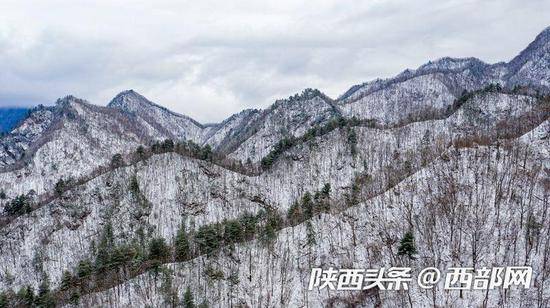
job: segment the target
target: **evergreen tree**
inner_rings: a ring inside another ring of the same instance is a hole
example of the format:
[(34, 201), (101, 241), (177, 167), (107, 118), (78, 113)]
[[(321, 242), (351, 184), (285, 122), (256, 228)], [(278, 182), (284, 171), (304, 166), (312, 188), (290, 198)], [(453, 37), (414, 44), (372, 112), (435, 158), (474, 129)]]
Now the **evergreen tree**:
[(315, 232), (311, 223), (311, 221), (307, 221), (306, 225), (307, 237), (307, 244), (311, 246), (316, 244), (315, 233)]
[(193, 295), (189, 287), (187, 287), (185, 294), (184, 292), (183, 304), (184, 308), (195, 308), (194, 300)]
[(19, 195), (8, 203), (5, 207), (4, 210), (5, 213), (10, 216), (17, 216), (22, 215), (28, 213), (32, 210), (28, 198), (24, 195)]
[(168, 151), (172, 151), (174, 148), (174, 142), (170, 139), (166, 139), (162, 144), (161, 146), (163, 151), (168, 152)]
[(38, 295), (36, 299), (36, 305), (37, 307), (41, 307), (48, 308), (55, 307), (55, 301), (50, 291), (48, 278), (46, 277), (40, 285), (39, 288)]
[(350, 129), (348, 135), (348, 142), (350, 146), (351, 151), (351, 155), (356, 155), (357, 151), (357, 137), (356, 133), (354, 129)]
[(200, 155), (200, 159), (205, 160), (210, 160), (212, 157), (212, 151), (211, 146), (207, 144), (201, 150)]
[(306, 192), (302, 198), (302, 206), (305, 218), (309, 218), (312, 217), (313, 213), (313, 204), (311, 194), (308, 192)]
[(145, 150), (143, 146), (141, 145), (137, 147), (136, 152), (138, 156), (138, 158), (142, 159), (143, 158), (145, 157)]
[(130, 180), (129, 188), (130, 190), (134, 195), (138, 195), (140, 193), (140, 189), (138, 180), (136, 176), (134, 175), (133, 174)]
[(272, 156), (271, 153), (269, 154), (263, 158), (262, 157), (261, 164), (263, 169), (265, 170), (269, 168), (273, 164), (274, 160), (273, 154)]
[(77, 267), (77, 274), (78, 278), (82, 278), (81, 279), (89, 276), (92, 272), (92, 264), (89, 259), (88, 261), (87, 259), (85, 260), (80, 261)]
[(75, 290), (71, 293), (69, 301), (72, 305), (78, 305), (80, 301), (80, 292), (78, 290)]
[(198, 229), (197, 233), (194, 238), (195, 241), (201, 253), (210, 254), (220, 247), (220, 235), (218, 229), (216, 225), (203, 225)]
[(331, 187), (330, 183), (325, 183), (323, 187), (321, 192), (324, 198), (329, 197), (331, 189)]
[(186, 259), (190, 256), (190, 245), (183, 223), (182, 225), (178, 231), (176, 236), (175, 243), (175, 257), (176, 261), (182, 261)]
[(110, 265), (110, 259), (112, 250), (114, 245), (113, 242), (113, 230), (112, 225), (110, 221), (108, 221), (105, 226), (101, 236), (100, 241), (97, 247), (97, 252), (95, 262), (95, 267), (98, 272), (101, 272), (107, 269)]
[(161, 153), (162, 148), (160, 143), (158, 141), (154, 143), (151, 146), (151, 151), (154, 153)]
[(121, 167), (124, 163), (124, 162), (123, 158), (121, 154), (114, 154), (111, 160), (111, 167), (114, 168)]
[(8, 307), (8, 303), (9, 303), (7, 295), (5, 292), (6, 291), (4, 291), (0, 293), (0, 308), (4, 308)]
[(66, 189), (67, 183), (62, 179), (60, 179), (55, 185), (55, 192), (57, 196), (61, 196)]
[(270, 242), (276, 238), (276, 233), (277, 231), (280, 227), (282, 223), (282, 219), (279, 213), (273, 210), (270, 210), (267, 214), (266, 221), (262, 231), (262, 239), (266, 242)]
[(28, 285), (23, 287), (18, 291), (17, 296), (18, 300), (26, 307), (31, 307), (33, 306), (35, 297), (34, 296), (34, 291), (32, 287), (33, 286)]
[(292, 224), (296, 224), (300, 222), (302, 214), (298, 202), (294, 202), (290, 207), (288, 210), (287, 214), (287, 218)]
[(162, 260), (168, 257), (169, 255), (169, 250), (165, 242), (164, 238), (155, 238), (151, 240), (151, 242), (149, 246), (149, 258), (155, 260)]
[(72, 285), (72, 276), (70, 272), (68, 271), (64, 271), (62, 276), (61, 283), (60, 288), (61, 286), (61, 290), (65, 290), (69, 289)]
[(224, 222), (224, 238), (225, 242), (230, 243), (234, 243), (243, 240), (243, 229), (241, 224), (236, 220), (228, 220)]
[(405, 255), (409, 257), (409, 259), (415, 259), (414, 255), (418, 252), (417, 251), (414, 241), (414, 236), (412, 232), (408, 231), (401, 240), (398, 249), (398, 255), (400, 256)]
[(245, 238), (252, 238), (255, 234), (257, 229), (257, 225), (258, 219), (256, 216), (249, 213), (244, 213), (239, 219), (240, 223), (243, 228), (243, 234)]

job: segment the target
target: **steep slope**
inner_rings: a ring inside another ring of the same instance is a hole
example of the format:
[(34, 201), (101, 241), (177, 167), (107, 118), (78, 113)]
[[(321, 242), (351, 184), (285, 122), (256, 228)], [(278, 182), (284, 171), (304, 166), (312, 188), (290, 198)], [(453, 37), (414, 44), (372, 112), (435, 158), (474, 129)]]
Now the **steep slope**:
[(254, 124), (257, 119), (261, 116), (261, 111), (254, 109), (247, 109), (231, 116), (227, 119), (220, 123), (209, 126), (203, 144), (210, 144), (213, 148), (223, 152), (224, 147), (225, 148), (231, 147), (232, 142), (238, 139), (238, 135), (246, 131), (250, 130), (250, 126)]
[(55, 106), (36, 109), (17, 129), (1, 140), (4, 145), (3, 155), (17, 152), (12, 147), (19, 151), (19, 161), (12, 160), (6, 172), (0, 173), (0, 185), (10, 197), (21, 194), (25, 194), (31, 190), (40, 193), (51, 189), (58, 180), (62, 179), (77, 178), (90, 173), (101, 165), (107, 165), (115, 153), (123, 153), (135, 150), (138, 145), (148, 143), (154, 139), (163, 139), (163, 135), (145, 122), (128, 117), (120, 111), (110, 108), (95, 106), (74, 97), (70, 96), (63, 99), (58, 100)]
[(29, 116), (18, 126), (0, 140), (0, 167), (5, 167), (14, 164), (25, 156), (25, 151), (27, 150), (44, 135), (46, 135), (46, 131), (53, 125), (55, 118), (56, 110), (55, 108), (39, 106), (31, 110)]
[(425, 64), (414, 70), (407, 70), (393, 78), (382, 80), (377, 80), (352, 87), (339, 98), (338, 102), (346, 115), (353, 116), (363, 119), (374, 119), (383, 124), (394, 124), (418, 118), (426, 114), (439, 114), (447, 109), (454, 99), (458, 98), (464, 91), (472, 91), (480, 89), (492, 83), (511, 88), (518, 86), (528, 86), (547, 94), (550, 86), (550, 77), (548, 73), (548, 68), (550, 64), (550, 31), (548, 27), (524, 50), (516, 57), (508, 63), (487, 64), (475, 58), (456, 59), (452, 58), (444, 58)]
[(543, 92), (548, 93), (550, 86), (550, 76), (548, 73), (548, 69), (550, 66), (550, 27), (548, 27), (536, 37), (533, 42), (507, 65), (507, 72), (506, 79), (508, 85), (528, 85), (536, 88)]
[[(181, 298), (186, 287), (190, 288), (197, 302), (205, 301), (212, 306), (240, 305), (254, 307), (264, 306), (297, 307), (307, 306), (322, 307), (343, 306), (388, 307), (419, 306), (473, 307), (485, 302), (488, 307), (505, 306), (514, 307), (525, 306), (538, 307), (547, 305), (549, 298), (538, 289), (549, 282), (545, 274), (536, 275), (533, 287), (526, 290), (513, 288), (503, 293), (496, 289), (486, 293), (479, 290), (444, 292), (440, 284), (434, 292), (426, 292), (412, 282), (408, 290), (400, 292), (374, 289), (369, 292), (316, 290), (308, 291), (310, 268), (316, 266), (342, 268), (379, 268), (391, 265), (412, 267), (416, 273), (423, 268), (436, 265), (442, 271), (453, 266), (485, 266), (528, 263), (536, 273), (544, 273), (548, 248), (547, 199), (525, 203), (533, 193), (546, 195), (540, 181), (544, 175), (530, 153), (530, 145), (513, 143), (507, 150), (485, 147), (453, 151), (443, 160), (421, 171), (380, 196), (366, 201), (340, 214), (324, 214), (314, 217), (311, 222), (282, 230), (269, 248), (259, 241), (248, 242), (212, 257), (204, 256), (186, 262), (167, 264), (160, 275), (149, 273), (139, 276), (116, 288), (81, 298), (82, 305), (109, 305), (115, 307), (146, 306), (168, 306), (173, 302), (172, 291)], [(410, 227), (414, 230), (419, 254), (417, 259), (412, 261), (396, 254), (396, 246), (402, 236)], [(535, 235), (530, 235), (528, 219), (534, 219), (542, 225)], [(524, 155), (528, 156), (526, 165), (521, 166), (514, 161)], [(213, 270), (220, 273), (215, 276), (209, 275)], [(311, 242), (309, 234), (313, 234), (315, 241)], [(483, 181), (483, 188), (476, 182)], [(487, 167), (487, 161), (495, 162)]]
[(238, 160), (245, 161), (258, 162), (273, 149), (273, 146), (284, 137), (303, 135), (308, 129), (316, 125), (322, 125), (326, 123), (334, 117), (340, 114), (339, 110), (330, 99), (317, 90), (310, 89), (306, 89), (299, 95), (297, 94), (287, 99), (278, 101), (269, 108), (261, 112), (247, 128), (233, 138), (234, 140), (229, 144), (222, 148), (222, 152), (229, 153), (229, 156)]
[(133, 90), (130, 90), (119, 93), (108, 105), (108, 107), (118, 109), (132, 116), (140, 119), (168, 138), (176, 140), (191, 140), (197, 143), (202, 143), (203, 135), (203, 126), (189, 117), (175, 113), (165, 108), (155, 104)]

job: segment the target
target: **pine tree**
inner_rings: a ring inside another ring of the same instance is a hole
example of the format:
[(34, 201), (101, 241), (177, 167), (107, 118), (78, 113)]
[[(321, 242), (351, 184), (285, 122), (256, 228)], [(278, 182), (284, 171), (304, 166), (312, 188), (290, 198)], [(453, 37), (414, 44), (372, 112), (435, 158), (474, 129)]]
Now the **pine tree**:
[(8, 307), (8, 303), (9, 303), (7, 295), (5, 291), (4, 291), (0, 293), (0, 308), (4, 308)]
[(312, 217), (313, 213), (313, 204), (311, 196), (312, 195), (308, 192), (306, 192), (302, 198), (302, 206), (305, 217), (305, 218), (309, 218)]
[(182, 261), (186, 259), (190, 256), (190, 245), (184, 226), (182, 225), (178, 231), (176, 236), (175, 243), (175, 257), (176, 261)]
[(271, 153), (269, 154), (263, 158), (262, 157), (261, 164), (263, 169), (265, 170), (269, 168), (273, 164), (274, 160), (273, 154), (272, 156)]
[(100, 241), (97, 248), (97, 253), (95, 261), (95, 267), (98, 272), (101, 272), (107, 269), (110, 265), (110, 259), (112, 250), (114, 245), (113, 242), (113, 230), (112, 225), (110, 221), (108, 221), (104, 228)]
[(138, 180), (136, 176), (134, 175), (133, 174), (130, 180), (129, 188), (132, 193), (136, 196), (140, 193), (140, 189)]
[(124, 160), (121, 154), (114, 154), (111, 160), (111, 167), (114, 168), (120, 167), (124, 164)]
[(23, 287), (18, 291), (17, 296), (18, 300), (24, 304), (24, 306), (28, 307), (32, 307), (34, 303), (34, 291), (32, 287), (33, 286), (28, 285)]
[(205, 160), (210, 160), (212, 157), (212, 151), (211, 146), (207, 144), (207, 145), (202, 148), (200, 154), (200, 159)]
[(68, 271), (64, 271), (62, 276), (61, 283), (61, 290), (65, 290), (69, 289), (72, 285), (72, 276), (70, 272)]
[(412, 232), (408, 231), (401, 240), (398, 249), (398, 255), (400, 256), (405, 255), (409, 257), (409, 259), (415, 259), (414, 255), (418, 252), (417, 251), (414, 241), (414, 236)]
[(194, 239), (201, 253), (211, 254), (212, 253), (219, 248), (220, 244), (220, 235), (218, 229), (216, 225), (202, 225), (198, 230), (196, 235)]
[(352, 156), (355, 156), (357, 152), (357, 137), (356, 133), (354, 129), (350, 129), (349, 131), (348, 138), (348, 142), (350, 146)]
[(166, 139), (162, 144), (161, 146), (163, 151), (167, 152), (169, 151), (173, 151), (174, 147), (174, 142), (170, 139)]
[(311, 223), (311, 221), (307, 221), (306, 225), (307, 237), (307, 244), (311, 246), (316, 245), (315, 232)]
[(145, 150), (143, 146), (141, 145), (137, 147), (136, 152), (138, 156), (138, 158), (142, 159), (143, 157), (144, 159), (145, 154)]
[(69, 302), (74, 305), (78, 305), (80, 301), (80, 292), (78, 290), (74, 290), (71, 294), (70, 297)]
[(66, 189), (67, 183), (62, 179), (60, 179), (55, 185), (55, 192), (58, 197), (61, 196)]
[(152, 238), (149, 248), (149, 258), (153, 260), (162, 260), (169, 256), (169, 250), (165, 242), (164, 238), (154, 238), (153, 240)]
[(330, 183), (325, 183), (323, 187), (321, 192), (322, 192), (323, 197), (329, 197), (331, 189), (331, 187)]
[(287, 218), (292, 224), (296, 224), (300, 222), (302, 214), (300, 207), (298, 203), (299, 202), (294, 202), (290, 207), (287, 212)]
[(250, 213), (246, 212), (242, 215), (241, 215), (239, 219), (240, 223), (243, 228), (243, 234), (245, 238), (252, 238), (255, 234), (257, 230), (257, 224), (258, 220), (256, 216)]
[(92, 272), (92, 263), (88, 260), (87, 259), (85, 260), (80, 261), (77, 267), (77, 274), (79, 278), (84, 278), (89, 276)]
[(243, 240), (243, 229), (241, 224), (236, 220), (227, 220), (224, 224), (224, 240), (228, 243), (234, 243)]
[(276, 235), (277, 229), (278, 231), (281, 226), (282, 222), (282, 218), (278, 212), (274, 210), (270, 210), (267, 214), (265, 225), (263, 227), (262, 233), (261, 235), (264, 242), (268, 243), (272, 241), (276, 238), (277, 234)]
[(193, 296), (189, 287), (187, 287), (185, 294), (184, 292), (183, 304), (184, 308), (195, 308), (195, 306)]
[(12, 216), (13, 215), (22, 215), (28, 213), (32, 210), (30, 203), (28, 199), (25, 195), (19, 195), (8, 203), (4, 208), (4, 212), (8, 215)]
[(55, 307), (55, 301), (50, 291), (49, 284), (49, 280), (46, 276), (41, 284), (40, 284), (37, 298), (36, 299), (36, 306), (39, 307), (43, 307), (48, 308)]

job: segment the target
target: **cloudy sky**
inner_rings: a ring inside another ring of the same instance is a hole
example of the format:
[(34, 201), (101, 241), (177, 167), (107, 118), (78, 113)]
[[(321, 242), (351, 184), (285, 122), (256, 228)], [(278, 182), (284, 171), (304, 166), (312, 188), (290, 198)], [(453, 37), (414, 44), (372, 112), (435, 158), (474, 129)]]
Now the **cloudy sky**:
[(47, 1), (1, 0), (0, 5), (0, 106), (51, 104), (56, 98), (70, 94), (104, 105), (119, 92), (126, 89), (134, 89), (155, 102), (204, 122), (218, 121), (245, 108), (261, 108), (308, 87), (317, 88), (332, 97), (337, 97), (351, 86), (379, 77), (390, 77), (407, 68), (415, 68), (431, 59), (447, 56), (460, 57), (475, 56), (487, 62), (508, 61), (531, 42), (537, 34), (550, 24), (550, 0), (445, 1), (439, 0), (369, 0), (365, 1), (327, 0), (302, 2), (293, 0), (261, 1), (255, 0), (233, 1), (173, 1), (167, 0), (145, 1), (69, 1), (53, 0)]

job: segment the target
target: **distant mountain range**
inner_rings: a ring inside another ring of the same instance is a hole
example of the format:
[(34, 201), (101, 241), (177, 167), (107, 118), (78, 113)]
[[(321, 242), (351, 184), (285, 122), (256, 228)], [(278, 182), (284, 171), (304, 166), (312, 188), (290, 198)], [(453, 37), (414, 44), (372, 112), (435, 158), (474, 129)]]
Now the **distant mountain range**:
[(0, 133), (6, 133), (10, 131), (22, 120), (27, 116), (29, 110), (26, 108), (11, 108), (5, 107), (0, 109)]

